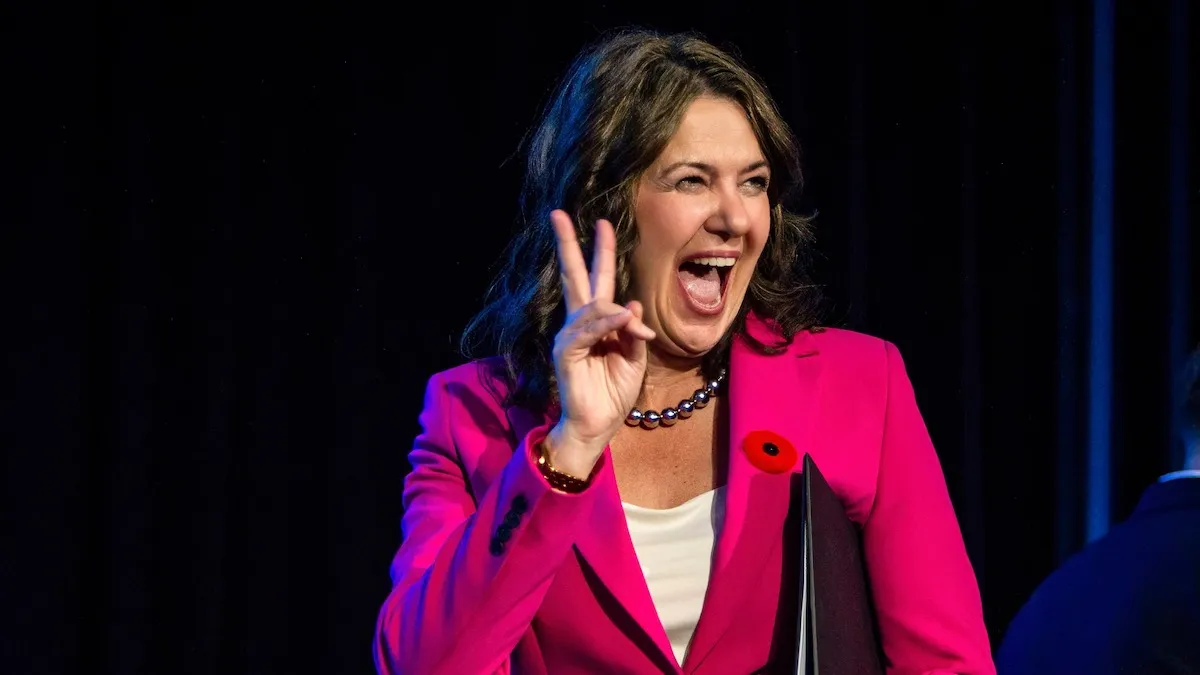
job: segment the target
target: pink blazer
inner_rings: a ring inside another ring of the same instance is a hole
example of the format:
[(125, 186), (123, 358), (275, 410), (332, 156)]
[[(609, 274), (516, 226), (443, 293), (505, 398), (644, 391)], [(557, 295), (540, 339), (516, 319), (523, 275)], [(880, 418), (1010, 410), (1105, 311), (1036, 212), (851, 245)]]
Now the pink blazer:
[(531, 450), (552, 425), (548, 415), (503, 406), (484, 383), (486, 368), (471, 363), (432, 376), (404, 490), (403, 541), (390, 568), (394, 587), (378, 615), (375, 661), (380, 673), (413, 675), (639, 673), (744, 674), (769, 666), (782, 568), (782, 529), (789, 498), (790, 471), (767, 473), (748, 461), (741, 442), (753, 430), (769, 430), (790, 440), (800, 455), (811, 453), (851, 518), (861, 526), (888, 674), (994, 674), (978, 589), (936, 455), (897, 348), (881, 340), (841, 329), (799, 334), (788, 353), (764, 357), (737, 340), (731, 354), (728, 385), (731, 442), (724, 525), (716, 541), (711, 576), (699, 621), (684, 663), (677, 664), (636, 560), (607, 451), (590, 488), (577, 496), (552, 491), (537, 470)]

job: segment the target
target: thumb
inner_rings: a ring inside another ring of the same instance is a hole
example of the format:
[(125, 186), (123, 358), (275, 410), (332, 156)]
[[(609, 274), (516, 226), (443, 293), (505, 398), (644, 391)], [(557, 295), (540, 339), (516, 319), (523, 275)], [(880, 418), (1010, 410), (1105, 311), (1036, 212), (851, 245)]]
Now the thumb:
[(656, 333), (643, 323), (644, 307), (639, 301), (634, 300), (625, 305), (632, 315), (632, 319), (626, 327), (626, 331), (631, 333), (641, 340), (646, 341), (655, 339)]
[(626, 358), (635, 363), (644, 363), (647, 358), (647, 341), (654, 339), (655, 333), (642, 322), (643, 310), (642, 305), (636, 301), (632, 301), (625, 306), (630, 310), (631, 319), (620, 332), (619, 341)]

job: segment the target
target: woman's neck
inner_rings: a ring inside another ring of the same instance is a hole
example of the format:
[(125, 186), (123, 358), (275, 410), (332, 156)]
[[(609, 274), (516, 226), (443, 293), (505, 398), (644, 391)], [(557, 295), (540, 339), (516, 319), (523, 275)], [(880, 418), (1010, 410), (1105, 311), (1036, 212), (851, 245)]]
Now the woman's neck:
[(659, 354), (650, 348), (648, 356), (647, 367), (641, 391), (638, 398), (638, 407), (656, 409), (676, 405), (678, 401), (689, 397), (698, 389), (703, 387), (705, 379), (702, 369), (702, 359)]

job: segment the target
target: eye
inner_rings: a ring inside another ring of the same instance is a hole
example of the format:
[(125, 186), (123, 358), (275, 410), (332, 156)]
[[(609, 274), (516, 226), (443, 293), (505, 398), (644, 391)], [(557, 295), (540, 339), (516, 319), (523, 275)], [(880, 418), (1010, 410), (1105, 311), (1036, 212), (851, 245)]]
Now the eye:
[(759, 192), (766, 191), (769, 185), (769, 178), (766, 176), (757, 176), (751, 178), (746, 181), (747, 185), (753, 190)]
[(705, 182), (703, 177), (699, 176), (687, 176), (678, 181), (676, 185), (677, 188), (688, 190), (693, 190), (704, 186)]

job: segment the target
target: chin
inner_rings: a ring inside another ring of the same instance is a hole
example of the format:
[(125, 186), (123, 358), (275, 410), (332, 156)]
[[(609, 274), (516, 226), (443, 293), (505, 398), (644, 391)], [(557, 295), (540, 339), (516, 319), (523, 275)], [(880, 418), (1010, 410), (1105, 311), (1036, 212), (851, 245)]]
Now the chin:
[(662, 332), (667, 339), (665, 347), (676, 356), (700, 357), (717, 347), (729, 329), (733, 318), (719, 317), (706, 317), (702, 320), (675, 317)]

